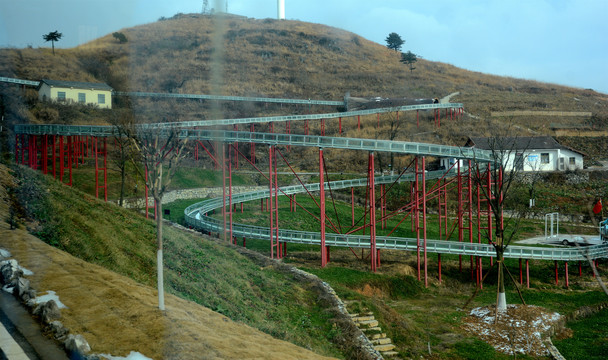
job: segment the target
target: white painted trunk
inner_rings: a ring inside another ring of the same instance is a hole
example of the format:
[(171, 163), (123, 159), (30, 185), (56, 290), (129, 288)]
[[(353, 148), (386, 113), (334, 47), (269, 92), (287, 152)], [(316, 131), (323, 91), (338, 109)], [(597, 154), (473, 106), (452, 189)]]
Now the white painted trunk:
[(165, 310), (164, 297), (164, 292), (163, 269), (163, 250), (159, 249), (157, 252), (157, 283), (158, 291), (159, 309), (163, 311)]
[(498, 302), (497, 307), (498, 311), (506, 311), (507, 308), (506, 295), (504, 292), (499, 292), (498, 297)]

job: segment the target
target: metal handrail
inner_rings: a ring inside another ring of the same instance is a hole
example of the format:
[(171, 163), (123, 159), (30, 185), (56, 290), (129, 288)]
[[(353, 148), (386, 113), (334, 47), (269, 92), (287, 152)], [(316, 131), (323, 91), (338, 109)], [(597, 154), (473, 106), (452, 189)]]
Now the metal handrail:
[[(515, 246), (509, 246), (504, 253), (504, 258), (519, 258), (549, 260), (572, 261), (608, 257), (608, 244), (601, 244), (578, 249), (567, 249)], [(221, 222), (206, 215), (214, 210), (223, 206), (223, 199), (220, 197), (207, 200), (191, 205), (184, 210), (185, 219), (187, 224), (195, 228), (212, 232), (223, 232), (224, 228)], [(435, 253), (465, 255), (488, 257), (496, 257), (496, 250), (492, 245), (486, 244), (427, 239), (427, 252)], [(326, 233), (325, 245), (330, 246), (360, 248), (370, 248), (369, 236)], [(316, 245), (321, 245), (321, 233), (284, 229), (279, 229), (279, 240), (283, 242)], [(415, 251), (421, 246), (415, 238), (407, 238), (378, 236), (376, 240), (376, 248), (409, 251)], [(255, 238), (270, 240), (270, 228), (233, 223), (232, 228), (233, 236)], [(270, 197), (269, 189), (236, 194), (232, 196), (232, 204)], [(289, 195), (309, 191), (317, 191), (321, 188), (318, 182), (313, 184), (286, 186), (278, 189), (281, 194)], [(333, 190), (357, 186), (363, 186), (367, 185), (367, 178), (332, 182), (331, 186)], [(376, 184), (389, 183), (396, 181), (412, 181), (414, 174), (406, 174), (402, 176), (379, 176), (374, 179)], [(439, 178), (446, 175), (441, 170), (426, 174), (427, 179)], [(329, 188), (329, 184), (325, 182), (324, 187)], [(227, 204), (231, 198), (226, 197)], [(454, 175), (454, 171), (447, 174)]]

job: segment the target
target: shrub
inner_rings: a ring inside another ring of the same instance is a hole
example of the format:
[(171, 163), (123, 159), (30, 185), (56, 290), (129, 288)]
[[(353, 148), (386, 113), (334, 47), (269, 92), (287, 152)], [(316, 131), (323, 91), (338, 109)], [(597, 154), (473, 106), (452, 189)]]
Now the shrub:
[(126, 43), (128, 41), (124, 33), (119, 32), (115, 32), (112, 34), (114, 38), (118, 40), (120, 44)]

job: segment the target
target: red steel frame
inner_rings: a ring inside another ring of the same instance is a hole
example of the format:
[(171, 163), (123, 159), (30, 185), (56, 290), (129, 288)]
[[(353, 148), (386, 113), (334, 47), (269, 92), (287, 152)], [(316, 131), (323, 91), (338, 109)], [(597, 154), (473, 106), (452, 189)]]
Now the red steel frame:
[(325, 267), (329, 261), (329, 250), (325, 243), (326, 239), (326, 228), (325, 197), (325, 191), (324, 186), (325, 182), (324, 177), (324, 167), (323, 148), (319, 148), (319, 183), (320, 195), (319, 193), (320, 201), (319, 199), (320, 207), (320, 226), (321, 248), (321, 266)]
[[(16, 134), (15, 139), (15, 161), (26, 165), (25, 153), (27, 152), (27, 164), (34, 169), (40, 168), (43, 173), (49, 173), (48, 161), (51, 160), (53, 176), (57, 177), (56, 162), (59, 157), (59, 181), (63, 183), (66, 164), (70, 175), (68, 185), (72, 185), (72, 165), (84, 164), (89, 152), (88, 145), (89, 137), (54, 135), (36, 135)], [(457, 218), (454, 226), (458, 228), (458, 242), (466, 241), (473, 242), (473, 206), (477, 206), (477, 237), (479, 243), (484, 234), (492, 244), (493, 224), (491, 206), (487, 198), (481, 193), (492, 194), (493, 187), (490, 164), (483, 175), (487, 179), (481, 184), (472, 184), (472, 163), (468, 159), (468, 168), (463, 173), (459, 159), (456, 166), (458, 173), (457, 177), (458, 203)], [(419, 281), (423, 270), (425, 286), (428, 286), (428, 261), (426, 248), (427, 232), (426, 208), (428, 201), (436, 197), (438, 201), (439, 238), (449, 239), (447, 210), (448, 206), (447, 191), (448, 182), (444, 181), (436, 190), (437, 195), (431, 198), (427, 192), (425, 172), (425, 157), (416, 157), (414, 161), (416, 178), (412, 184), (412, 197), (410, 206), (412, 217), (412, 230), (416, 230), (417, 244), (417, 268)], [(286, 247), (279, 239), (278, 212), (278, 194), (276, 150), (274, 146), (269, 146), (269, 181), (270, 197), (267, 201), (267, 209), (270, 214), (271, 256), (280, 258), (284, 256)], [(380, 264), (379, 251), (376, 247), (376, 215), (375, 164), (374, 153), (370, 151), (368, 165), (368, 183), (366, 191), (364, 224), (360, 229), (370, 228), (370, 252), (371, 270), (375, 272)], [(228, 145), (227, 153), (223, 144), (224, 158), (223, 165), (224, 225), (227, 230), (224, 238), (230, 237), (231, 241), (236, 242), (232, 235), (232, 163), (238, 168), (238, 146)], [(100, 188), (104, 188), (104, 198), (107, 202), (107, 138), (91, 137), (91, 152), (95, 154), (96, 197)], [(326, 218), (325, 179), (323, 149), (319, 148), (320, 199), (319, 204), (321, 216), (321, 266), (326, 266), (330, 259), (329, 248), (325, 243), (326, 223), (330, 219)], [(382, 229), (386, 227), (388, 218), (386, 201), (387, 191), (381, 184), (379, 204), (381, 213), (380, 218)], [(481, 258), (476, 259), (474, 267), (471, 255), (471, 275), (481, 288), (482, 270)], [(446, 118), (453, 119), (463, 114), (463, 110), (446, 109)], [(355, 228), (354, 207), (354, 189), (351, 187), (351, 226)], [(201, 142), (197, 142), (194, 156), (198, 157), (198, 145), (202, 146), (218, 166), (218, 161)], [(529, 273), (529, 260), (525, 259), (526, 286), (530, 288)], [(298, 204), (294, 194), (290, 198), (290, 211), (295, 211)], [(255, 143), (250, 143), (251, 163), (255, 165)], [(565, 285), (569, 287), (568, 262), (565, 262)], [(441, 111), (435, 111), (435, 125), (440, 127)], [(438, 254), (438, 278), (441, 283), (441, 254)], [(321, 119), (320, 134), (325, 135), (325, 119)], [(555, 281), (558, 285), (558, 264), (555, 260)], [(307, 135), (310, 130), (308, 119), (304, 124), (304, 131)], [(520, 259), (520, 283), (523, 283), (522, 259)], [(103, 171), (103, 185), (99, 185), (99, 171)], [(148, 213), (148, 190), (146, 186), (146, 217)], [(357, 129), (361, 129), (361, 118), (357, 115)], [(284, 130), (291, 133), (291, 124), (287, 123)], [(339, 117), (339, 132), (342, 132), (342, 121)], [(498, 182), (502, 182), (502, 169), (500, 169)], [(419, 126), (419, 115), (417, 110), (416, 121)], [(98, 163), (103, 155), (103, 167)], [(583, 275), (579, 261), (579, 276)], [(473, 201), (473, 193), (477, 193), (477, 198)], [(369, 225), (365, 223), (369, 212)], [(254, 133), (254, 123), (249, 130)], [(58, 145), (60, 154), (55, 151)], [(460, 271), (463, 263), (460, 258)], [(421, 249), (424, 255), (421, 260)], [(335, 225), (330, 224), (335, 231)], [(379, 113), (377, 119), (379, 126)]]
[[(228, 153), (226, 150), (226, 144), (222, 142), (222, 154), (223, 188), (222, 197), (223, 201), (222, 212), (224, 228), (224, 241), (228, 240), (236, 245), (236, 240), (233, 236), (233, 227), (232, 229), (233, 221), (232, 196), (232, 150), (232, 145), (228, 145)], [(228, 190), (226, 187), (228, 184)]]

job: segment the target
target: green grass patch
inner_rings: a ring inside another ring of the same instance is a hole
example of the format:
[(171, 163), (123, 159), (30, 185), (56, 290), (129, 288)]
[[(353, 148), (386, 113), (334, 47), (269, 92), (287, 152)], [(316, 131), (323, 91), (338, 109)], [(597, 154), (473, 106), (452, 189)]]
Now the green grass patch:
[[(316, 292), (307, 285), (295, 282), (291, 275), (278, 272), (270, 267), (264, 268), (238, 253), (231, 248), (208, 238), (187, 234), (165, 225), (164, 230), (165, 280), (166, 291), (201, 304), (225, 315), (236, 321), (242, 322), (276, 337), (310, 349), (320, 354), (338, 357), (344, 357), (331, 342), (332, 337), (339, 336), (338, 331), (333, 327), (328, 314), (318, 303)], [(15, 173), (19, 180), (17, 201), (23, 202), (34, 227), (30, 229), (45, 241), (85, 261), (97, 264), (149, 286), (156, 287), (156, 232), (155, 223), (139, 214), (96, 199), (82, 192), (56, 182), (53, 178), (23, 167), (18, 167)]]
[(596, 360), (605, 359), (608, 354), (608, 309), (604, 309), (593, 316), (567, 323), (568, 327), (573, 330), (573, 337), (561, 340), (554, 340), (553, 342), (563, 356), (567, 359), (585, 359)]

